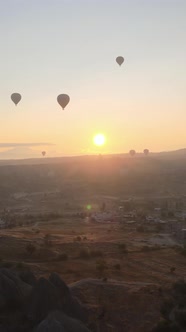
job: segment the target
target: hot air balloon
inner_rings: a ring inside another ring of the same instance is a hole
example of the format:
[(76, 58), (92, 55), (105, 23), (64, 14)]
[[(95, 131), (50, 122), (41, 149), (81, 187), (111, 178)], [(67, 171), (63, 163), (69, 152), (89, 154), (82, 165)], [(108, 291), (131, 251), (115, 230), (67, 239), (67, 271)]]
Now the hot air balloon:
[(121, 66), (123, 63), (124, 62), (124, 58), (122, 56), (118, 56), (116, 59), (116, 62)]
[(11, 95), (11, 99), (14, 103), (16, 105), (20, 102), (21, 98), (21, 95), (18, 93), (14, 93)]
[(62, 108), (63, 109), (66, 107), (70, 100), (70, 97), (68, 95), (64, 94), (60, 94), (59, 96), (58, 94), (57, 100), (59, 104)]
[(145, 156), (147, 156), (149, 154), (149, 150), (148, 149), (144, 149), (144, 151), (143, 151)]
[(46, 155), (46, 151), (42, 151), (42, 155), (45, 156)]
[(136, 153), (135, 150), (130, 150), (129, 153), (132, 157), (135, 156)]

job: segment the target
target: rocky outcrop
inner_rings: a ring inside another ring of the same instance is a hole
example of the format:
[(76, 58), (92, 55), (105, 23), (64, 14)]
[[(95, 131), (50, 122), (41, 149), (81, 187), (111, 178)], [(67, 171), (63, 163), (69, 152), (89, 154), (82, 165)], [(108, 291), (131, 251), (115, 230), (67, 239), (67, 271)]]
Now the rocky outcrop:
[(7, 269), (3, 268), (4, 269), (0, 269), (0, 309), (10, 308), (16, 307), (22, 304), (25, 298), (27, 297), (31, 290), (31, 287), (27, 284), (22, 281), (11, 271)]
[(79, 321), (69, 317), (63, 313), (62, 313), (58, 311), (57, 312), (53, 312), (43, 321), (42, 321), (36, 329), (35, 332), (90, 332), (90, 330), (88, 329)]
[(71, 292), (67, 285), (64, 282), (59, 276), (58, 274), (54, 273), (52, 273), (49, 279), (50, 281), (55, 287), (59, 296), (59, 300), (61, 305), (61, 310), (68, 315), (72, 317), (80, 320), (84, 322), (88, 321), (87, 320), (88, 313), (86, 307), (81, 304), (80, 303), (77, 299), (78, 298), (73, 297)]
[(7, 269), (0, 269), (0, 332), (30, 332), (34, 331), (39, 332), (45, 331), (52, 332), (89, 332), (89, 330), (85, 327), (81, 321), (86, 322), (88, 316), (86, 308), (79, 303), (77, 299), (73, 297), (69, 288), (57, 274), (53, 273), (48, 280), (44, 278), (41, 278), (37, 281), (32, 273), (27, 271), (25, 272), (17, 273)]
[(27, 301), (26, 310), (26, 315), (28, 319), (35, 323), (37, 323), (44, 319), (51, 311), (57, 310), (61, 310), (61, 304), (59, 298), (59, 296), (55, 287), (51, 282), (44, 278), (40, 278), (37, 283), (35, 287), (34, 286), (29, 297)]
[(36, 278), (32, 272), (30, 271), (21, 271), (18, 275), (21, 280), (26, 283), (30, 285), (31, 286), (35, 286), (37, 282)]

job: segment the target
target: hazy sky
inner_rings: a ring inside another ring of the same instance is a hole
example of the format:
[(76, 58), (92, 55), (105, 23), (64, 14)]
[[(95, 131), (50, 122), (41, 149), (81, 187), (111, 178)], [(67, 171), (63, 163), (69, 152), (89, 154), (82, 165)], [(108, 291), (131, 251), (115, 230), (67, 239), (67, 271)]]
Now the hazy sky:
[[(49, 142), (57, 145), (47, 148), (49, 154), (79, 154), (98, 151), (93, 145), (92, 138), (95, 133), (102, 132), (107, 136), (107, 144), (99, 152), (126, 152), (130, 149), (142, 150), (147, 147), (152, 151), (168, 150), (186, 147), (186, 1), (176, 0), (58, 0), (0, 0), (0, 104), (1, 120), (0, 143), (26, 143)], [(63, 112), (55, 99), (60, 92), (70, 94), (71, 102)], [(9, 97), (14, 92), (22, 93), (22, 100), (16, 108)], [(120, 68), (114, 60), (119, 54), (125, 57), (125, 64)]]

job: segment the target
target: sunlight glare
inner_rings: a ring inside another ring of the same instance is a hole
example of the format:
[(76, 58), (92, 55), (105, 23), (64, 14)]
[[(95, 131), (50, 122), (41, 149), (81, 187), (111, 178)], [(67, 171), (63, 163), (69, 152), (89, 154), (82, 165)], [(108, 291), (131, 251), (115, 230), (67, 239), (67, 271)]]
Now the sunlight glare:
[(103, 146), (105, 143), (106, 139), (104, 135), (100, 133), (98, 134), (96, 134), (93, 139), (95, 145), (98, 146)]

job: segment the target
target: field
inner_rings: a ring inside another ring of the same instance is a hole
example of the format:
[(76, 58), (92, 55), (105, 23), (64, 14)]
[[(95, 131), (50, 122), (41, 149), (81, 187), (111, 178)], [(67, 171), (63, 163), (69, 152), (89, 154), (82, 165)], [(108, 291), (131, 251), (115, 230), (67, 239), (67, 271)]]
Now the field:
[[(0, 265), (7, 267), (15, 266), (19, 270), (28, 267), (38, 276), (49, 276), (51, 272), (57, 272), (69, 284), (76, 285), (75, 294), (85, 303), (95, 309), (97, 314), (103, 307), (107, 314), (103, 326), (110, 326), (111, 331), (123, 331), (122, 326), (126, 325), (126, 331), (149, 331), (150, 326), (159, 319), (159, 311), (164, 295), (159, 293), (159, 287), (166, 288), (173, 282), (184, 276), (186, 272), (185, 258), (172, 247), (153, 246), (149, 251), (145, 251), (144, 241), (155, 234), (141, 234), (130, 228), (117, 223), (113, 224), (94, 224), (79, 220), (69, 221), (59, 220), (48, 222), (36, 222), (36, 226), (31, 227), (18, 227), (8, 230), (1, 230), (0, 249), (2, 261)], [(31, 255), (26, 250), (28, 243), (32, 243), (36, 249)], [(140, 318), (130, 319), (137, 309)], [(45, 244), (46, 234), (50, 234), (50, 243)], [(173, 265), (177, 270), (171, 272)], [(126, 316), (121, 316), (124, 311)], [(100, 284), (96, 283), (99, 278)]]
[[(170, 232), (151, 227), (142, 231), (138, 228), (138, 222), (125, 222), (121, 219), (110, 222), (96, 222), (91, 220), (90, 213), (100, 210), (101, 203), (106, 202), (106, 210), (118, 211), (121, 201), (127, 199), (133, 190), (137, 203), (141, 199), (151, 201), (156, 197), (165, 195), (167, 190), (175, 193), (178, 187), (185, 194), (183, 181), (180, 177), (180, 169), (175, 168), (162, 179), (161, 174), (165, 173), (162, 163), (146, 162), (138, 160), (130, 173), (118, 175), (118, 171), (121, 167), (121, 161), (107, 161), (104, 178), (100, 177), (97, 166), (86, 172), (80, 172), (80, 166), (72, 164), (64, 165), (7, 166), (1, 166), (0, 175), (2, 180), (1, 195), (1, 218), (9, 223), (8, 227), (1, 227), (0, 234), (0, 266), (21, 270), (27, 268), (31, 269), (37, 277), (44, 276), (48, 277), (51, 272), (57, 272), (77, 296), (92, 309), (93, 316), (89, 319), (94, 321), (101, 310), (105, 311), (104, 318), (99, 321), (99, 328), (103, 331), (111, 331), (148, 332), (160, 317), (160, 307), (168, 289), (172, 283), (184, 277), (186, 273), (186, 257), (179, 252), (177, 242)], [(148, 176), (153, 177), (153, 181), (148, 182)], [(158, 187), (162, 189), (158, 194)], [(143, 207), (144, 211), (146, 212), (147, 207)]]

